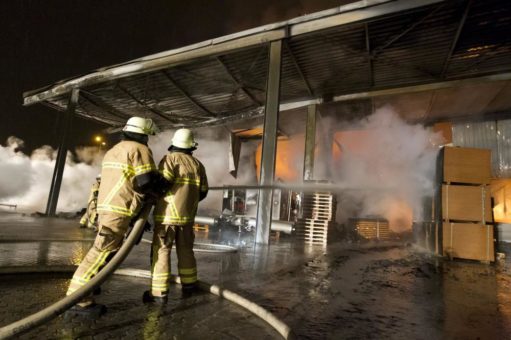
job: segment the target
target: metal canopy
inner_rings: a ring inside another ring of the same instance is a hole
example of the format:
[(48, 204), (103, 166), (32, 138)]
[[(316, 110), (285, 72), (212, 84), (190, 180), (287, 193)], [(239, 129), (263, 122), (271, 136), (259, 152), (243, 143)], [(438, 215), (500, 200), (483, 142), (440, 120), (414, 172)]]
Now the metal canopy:
[(80, 96), (76, 112), (83, 117), (103, 122), (113, 127), (122, 126), (129, 116), (140, 115), (153, 118), (161, 128), (212, 125), (263, 114), (262, 104), (266, 99), (265, 87), (268, 70), (268, 45), (270, 41), (284, 40), (282, 52), (281, 102), (293, 108), (293, 104), (358, 99), (354, 93), (368, 96), (379, 91), (402, 87), (409, 88), (434, 83), (448, 84), (452, 81), (511, 72), (511, 3), (507, 0), (366, 0), (287, 21), (250, 30), (182, 48), (161, 53), (103, 69), (24, 94), (24, 104), (28, 105), (40, 102), (60, 110), (65, 110), (71, 89), (80, 88)]

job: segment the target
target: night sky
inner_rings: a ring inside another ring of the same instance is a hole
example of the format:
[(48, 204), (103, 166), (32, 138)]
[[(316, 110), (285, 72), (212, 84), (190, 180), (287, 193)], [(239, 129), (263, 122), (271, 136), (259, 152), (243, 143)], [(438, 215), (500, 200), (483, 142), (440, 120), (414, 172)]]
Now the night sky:
[[(250, 28), (337, 6), (352, 0), (261, 0), (248, 2), (239, 0), (213, 1), (200, 0), (184, 1), (153, 1), (141, 0), (119, 1), (69, 0), (2, 0), (0, 4), (0, 44), (1, 48), (0, 67), (0, 99), (1, 105), (0, 143), (4, 144), (7, 137), (13, 135), (25, 140), (27, 151), (44, 144), (57, 145), (56, 124), (57, 112), (42, 105), (22, 107), (22, 92), (51, 84), (59, 80), (90, 72), (97, 68), (123, 62), (146, 55), (183, 46)], [(72, 145), (91, 145), (93, 133), (101, 130), (105, 126), (80, 118), (76, 118), (72, 134)]]

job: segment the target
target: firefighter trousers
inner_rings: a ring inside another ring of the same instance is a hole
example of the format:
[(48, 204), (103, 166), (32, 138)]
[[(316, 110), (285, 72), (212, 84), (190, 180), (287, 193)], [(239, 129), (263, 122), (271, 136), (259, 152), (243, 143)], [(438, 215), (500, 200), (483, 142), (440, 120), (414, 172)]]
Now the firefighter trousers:
[(170, 225), (156, 224), (154, 230), (151, 259), (151, 293), (155, 296), (163, 296), (167, 294), (170, 286), (171, 272), (170, 253), (175, 240), (176, 246), (176, 250), (178, 262), (178, 272), (182, 284), (194, 284), (197, 280), (197, 272), (196, 261), (193, 250), (193, 246), (195, 237), (193, 229), (193, 224), (183, 225)]
[[(68, 289), (66, 295), (69, 295), (87, 283), (106, 265), (119, 249), (123, 242), (126, 233), (129, 226), (130, 220), (124, 216), (100, 216), (100, 227), (92, 248), (88, 252), (75, 272)], [(93, 303), (92, 296), (83, 300), (80, 304), (85, 305)]]

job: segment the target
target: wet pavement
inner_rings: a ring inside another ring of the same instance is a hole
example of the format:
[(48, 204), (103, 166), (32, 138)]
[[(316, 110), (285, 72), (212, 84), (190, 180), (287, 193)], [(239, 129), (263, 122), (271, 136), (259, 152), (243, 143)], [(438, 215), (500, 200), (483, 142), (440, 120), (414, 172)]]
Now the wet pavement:
[[(271, 247), (252, 247), (250, 240), (235, 233), (230, 238), (213, 233), (197, 232), (197, 242), (237, 243), (243, 245), (237, 253), (210, 253), (196, 252), (200, 279), (229, 289), (263, 306), (289, 325), (300, 339), (511, 339), (511, 258), (492, 266), (471, 262), (449, 262), (433, 257), (406, 243), (345, 244), (337, 243), (324, 248), (303, 246), (288, 236), (272, 240)], [(148, 279), (114, 276), (104, 285), (98, 301), (108, 306), (109, 312), (96, 322), (61, 317), (27, 334), (22, 338), (62, 338), (205, 339), (279, 339), (279, 334), (263, 321), (240, 307), (210, 294), (205, 294), (184, 300), (180, 298), (179, 286), (175, 287), (168, 304), (162, 308), (144, 305), (140, 296), (148, 287)], [(0, 269), (15, 266), (34, 266), (41, 267), (77, 264), (90, 246), (90, 241), (80, 242), (94, 237), (93, 231), (77, 229), (77, 220), (36, 218), (12, 214), (0, 214)], [(63, 296), (70, 277), (70, 273), (0, 275), (0, 327), (38, 310)], [(149, 269), (149, 245), (144, 243), (134, 248), (123, 267)], [(501, 244), (501, 250), (511, 255), (511, 248)]]

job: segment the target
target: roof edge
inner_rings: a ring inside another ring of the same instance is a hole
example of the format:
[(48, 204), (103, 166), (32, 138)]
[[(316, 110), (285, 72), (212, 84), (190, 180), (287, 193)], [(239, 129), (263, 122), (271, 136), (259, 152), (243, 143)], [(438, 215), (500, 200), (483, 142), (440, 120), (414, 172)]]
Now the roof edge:
[(447, 0), (362, 0), (357, 2), (306, 15), (289, 20), (266, 25), (167, 51), (154, 54), (123, 63), (99, 69), (91, 73), (23, 93), (24, 100), (23, 105), (30, 105), (66, 94), (74, 88), (79, 88), (115, 79), (157, 70), (203, 57), (222, 54), (228, 51), (232, 51), (264, 44), (269, 42), (303, 34), (310, 33), (334, 27), (365, 21), (382, 16), (443, 2)]

